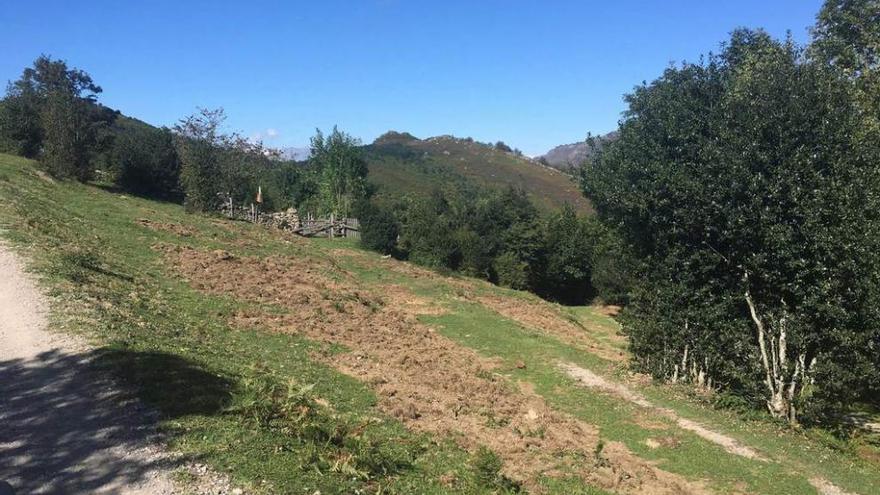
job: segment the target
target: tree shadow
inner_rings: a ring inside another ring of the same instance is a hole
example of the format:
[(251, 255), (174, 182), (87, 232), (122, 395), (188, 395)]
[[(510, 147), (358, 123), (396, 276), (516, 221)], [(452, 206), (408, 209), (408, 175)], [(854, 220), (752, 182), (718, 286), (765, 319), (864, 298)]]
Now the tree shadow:
[(160, 471), (174, 468), (175, 462), (154, 447), (159, 440), (155, 427), (158, 415), (134, 399), (97, 367), (110, 367), (127, 381), (145, 392), (148, 402), (161, 408), (162, 417), (176, 417), (192, 414), (208, 415), (220, 413), (230, 399), (231, 383), (178, 356), (156, 352), (138, 352), (116, 349), (104, 349), (83, 353), (73, 353), (55, 349), (29, 358), (0, 361), (0, 480), (8, 481), (18, 493), (117, 493), (124, 487), (139, 487), (157, 476)]
[(162, 203), (179, 205), (183, 203), (183, 194), (166, 194), (154, 193), (130, 190), (111, 183), (101, 182), (91, 182), (90, 184), (95, 187), (111, 194), (126, 195)]
[(174, 418), (190, 415), (212, 415), (222, 411), (229, 403), (233, 386), (230, 380), (204, 370), (199, 364), (179, 356), (160, 352), (136, 352), (111, 347), (95, 351), (95, 361), (98, 366), (109, 370), (122, 379), (123, 382), (138, 389), (138, 395), (147, 403), (157, 408), (164, 418)]

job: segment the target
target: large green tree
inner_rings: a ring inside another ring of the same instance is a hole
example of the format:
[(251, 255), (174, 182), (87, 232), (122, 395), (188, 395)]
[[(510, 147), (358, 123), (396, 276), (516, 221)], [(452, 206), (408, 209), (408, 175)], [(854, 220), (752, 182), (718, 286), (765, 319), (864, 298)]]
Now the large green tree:
[(582, 303), (594, 292), (591, 282), (594, 246), (598, 237), (598, 230), (592, 220), (585, 217), (579, 217), (570, 205), (566, 204), (560, 211), (551, 215), (545, 223), (544, 248), (546, 259), (543, 280), (545, 292), (569, 303)]
[(102, 91), (85, 71), (68, 67), (65, 61), (53, 59), (47, 56), (41, 56), (34, 61), (33, 66), (25, 69), (19, 79), (9, 84), (3, 104), (0, 108), (0, 134), (3, 140), (12, 151), (31, 158), (38, 158), (52, 175), (62, 178), (75, 178), (86, 181), (91, 175), (90, 157), (97, 144), (97, 131), (113, 113), (103, 112), (96, 105), (97, 95)]
[(176, 144), (181, 165), (180, 176), (180, 183), (185, 196), (184, 205), (191, 211), (211, 211), (216, 209), (221, 201), (218, 195), (223, 190), (219, 183), (221, 175), (220, 159), (227, 140), (221, 131), (221, 126), (226, 118), (224, 109), (200, 109), (197, 113), (180, 120), (174, 128)]
[(849, 78), (854, 80), (862, 102), (871, 114), (873, 125), (880, 125), (880, 0), (827, 0), (817, 16), (817, 21), (812, 33), (813, 39), (810, 48), (810, 54), (814, 59), (840, 69)]
[(108, 156), (109, 163), (115, 173), (114, 182), (122, 188), (137, 194), (175, 200), (181, 196), (180, 185), (180, 163), (174, 143), (174, 135), (168, 128), (157, 129), (143, 124), (133, 124), (122, 129), (116, 134)]
[(834, 68), (808, 61), (794, 43), (775, 41), (762, 31), (736, 31), (720, 54), (709, 56), (705, 62), (667, 69), (662, 77), (627, 96), (629, 108), (621, 124), (619, 140), (603, 149), (583, 177), (583, 186), (606, 224), (621, 231), (639, 258), (642, 270), (623, 324), (631, 337), (636, 366), (659, 377), (730, 389), (761, 398), (772, 415), (796, 421), (801, 407), (817, 416), (859, 396), (876, 376), (874, 365), (880, 345), (878, 305), (880, 265), (880, 189), (878, 136), (866, 134), (864, 116), (851, 81)]
[(352, 215), (354, 205), (359, 201), (369, 196), (370, 190), (366, 179), (367, 173), (367, 164), (363, 157), (358, 140), (334, 127), (331, 133), (326, 138), (319, 129), (311, 141), (311, 155), (308, 163), (316, 173), (319, 186), (319, 206), (324, 214), (333, 214), (344, 217)]

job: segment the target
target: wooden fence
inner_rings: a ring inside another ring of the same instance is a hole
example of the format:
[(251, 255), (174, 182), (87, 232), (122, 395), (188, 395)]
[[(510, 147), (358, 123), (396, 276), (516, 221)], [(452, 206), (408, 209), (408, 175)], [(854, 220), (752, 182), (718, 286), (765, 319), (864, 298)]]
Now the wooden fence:
[(360, 239), (360, 225), (357, 218), (339, 218), (332, 214), (328, 217), (315, 217), (309, 213), (305, 218), (300, 217), (295, 209), (274, 213), (264, 213), (259, 210), (259, 206), (254, 204), (238, 206), (234, 205), (231, 198), (226, 197), (223, 202), (221, 209), (222, 214), (228, 218), (246, 221), (272, 227), (306, 237), (353, 238)]
[(300, 235), (308, 237), (350, 238), (360, 239), (360, 227), (358, 219), (354, 218), (336, 218), (333, 214), (328, 218), (313, 218), (310, 214), (308, 217), (300, 220), (300, 228), (294, 231)]

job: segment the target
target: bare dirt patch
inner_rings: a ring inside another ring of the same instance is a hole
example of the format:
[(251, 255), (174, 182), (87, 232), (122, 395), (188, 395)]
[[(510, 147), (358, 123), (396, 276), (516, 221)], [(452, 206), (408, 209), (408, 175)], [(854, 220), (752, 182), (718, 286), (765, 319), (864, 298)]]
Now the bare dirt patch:
[(704, 439), (720, 446), (730, 453), (751, 459), (766, 461), (768, 460), (752, 448), (743, 445), (733, 438), (709, 429), (694, 421), (680, 417), (673, 410), (656, 406), (640, 394), (619, 383), (612, 382), (588, 370), (572, 364), (562, 364), (561, 368), (570, 376), (585, 386), (611, 394), (644, 408), (652, 410), (672, 420), (681, 428), (692, 432)]
[(445, 308), (424, 297), (421, 297), (414, 294), (407, 288), (397, 284), (390, 284), (382, 286), (382, 297), (386, 304), (399, 309), (411, 315), (439, 315), (448, 312)]
[(146, 218), (141, 218), (136, 220), (136, 223), (152, 230), (169, 233), (182, 237), (191, 237), (199, 232), (193, 228), (176, 223), (154, 221)]
[(185, 248), (166, 249), (169, 261), (198, 289), (258, 303), (284, 307), (286, 314), (269, 314), (256, 310), (238, 316), (235, 323), (267, 327), (273, 331), (301, 334), (315, 341), (343, 345), (352, 352), (319, 357), (340, 370), (370, 384), (378, 396), (380, 409), (398, 418), (411, 429), (453, 439), (471, 452), (484, 444), (505, 460), (505, 474), (524, 483), (529, 489), (538, 489), (538, 477), (573, 473), (589, 483), (625, 493), (666, 494), (704, 493), (703, 486), (661, 470), (629, 452), (622, 444), (611, 442), (603, 450), (604, 463), (595, 462), (593, 452), (599, 440), (595, 427), (550, 409), (541, 397), (524, 387), (517, 387), (493, 371), (499, 364), (459, 345), (419, 323), (413, 315), (393, 303), (397, 295), (375, 295), (344, 276), (331, 279), (319, 261), (285, 257), (224, 259), (209, 252)]
[(857, 495), (843, 490), (823, 478), (815, 477), (810, 479), (809, 480), (810, 484), (817, 490), (820, 495)]

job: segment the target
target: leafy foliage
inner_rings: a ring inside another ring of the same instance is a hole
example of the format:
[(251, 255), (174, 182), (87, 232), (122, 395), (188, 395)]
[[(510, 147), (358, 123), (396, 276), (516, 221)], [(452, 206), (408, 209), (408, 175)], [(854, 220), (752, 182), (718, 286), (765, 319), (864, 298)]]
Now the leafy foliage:
[(226, 144), (226, 140), (220, 132), (220, 127), (225, 119), (225, 114), (222, 109), (212, 110), (200, 109), (198, 113), (182, 119), (175, 127), (176, 143), (181, 163), (180, 182), (185, 194), (185, 204), (189, 210), (210, 211), (217, 209), (220, 200), (218, 194), (222, 191), (216, 179), (221, 175), (219, 166), (221, 149)]
[(283, 201), (276, 196), (293, 188), (298, 178), (290, 169), (285, 169), (272, 159), (278, 155), (275, 151), (263, 148), (262, 143), (254, 143), (235, 133), (222, 133), (222, 126), (226, 118), (223, 108), (211, 110), (201, 109), (196, 113), (181, 120), (174, 128), (175, 140), (181, 164), (180, 181), (185, 194), (185, 204), (190, 211), (213, 211), (217, 209), (222, 195), (227, 195), (237, 204), (256, 201), (257, 191), (265, 182), (273, 186), (273, 193), (266, 202), (268, 209), (274, 207), (274, 203)]
[(583, 185), (605, 224), (620, 229), (641, 263), (637, 286), (625, 320), (637, 367), (658, 377), (689, 380), (764, 398), (772, 413), (794, 420), (800, 408), (816, 417), (859, 395), (870, 381), (878, 349), (877, 278), (880, 268), (878, 199), (877, 138), (868, 136), (852, 83), (833, 68), (806, 60), (792, 41), (777, 42), (761, 31), (736, 31), (720, 54), (709, 56), (705, 62), (667, 69), (662, 77), (627, 96), (629, 106), (618, 141), (607, 146), (583, 176)]
[(386, 442), (378, 442), (363, 433), (364, 425), (351, 424), (348, 418), (333, 412), (319, 403), (314, 393), (314, 385), (302, 385), (290, 379), (286, 385), (281, 385), (276, 374), (262, 367), (254, 367), (242, 381), (242, 388), (235, 403), (227, 409), (227, 413), (238, 416), (260, 428), (276, 431), (299, 442), (298, 449), (311, 449), (315, 454), (312, 462), (315, 469), (336, 472), (362, 480), (368, 480), (397, 474), (412, 467), (414, 453), (402, 445)]
[(625, 299), (627, 276), (622, 273), (629, 267), (624, 263), (615, 263), (619, 253), (610, 254), (608, 259), (598, 246), (617, 246), (613, 232), (601, 227), (593, 217), (579, 216), (571, 206), (558, 213), (542, 217), (523, 191), (511, 188), (502, 191), (484, 190), (463, 184), (459, 186), (435, 190), (429, 195), (411, 195), (390, 205), (375, 200), (362, 209), (362, 244), (372, 249), (387, 253), (430, 267), (455, 271), (485, 279), (506, 287), (532, 291), (544, 297), (566, 303), (577, 304), (583, 303), (598, 295), (592, 284), (594, 260), (600, 259), (606, 278), (615, 277), (603, 285), (610, 295), (605, 299), (617, 301)]
[(311, 141), (311, 156), (308, 162), (319, 178), (319, 213), (328, 214), (332, 213), (344, 217), (351, 216), (354, 203), (369, 196), (370, 192), (366, 179), (367, 173), (367, 165), (361, 154), (359, 141), (334, 127), (330, 135), (325, 138), (319, 129)]
[(873, 113), (873, 125), (880, 125), (880, 65), (880, 0), (827, 0), (817, 16), (817, 21), (812, 33), (814, 40), (810, 47), (811, 56), (824, 63), (838, 68), (855, 81), (861, 100), (869, 111)]
[(87, 180), (92, 176), (91, 155), (96, 149), (98, 142), (98, 129), (107, 124), (114, 114), (101, 111), (95, 104), (98, 94), (102, 91), (84, 71), (77, 69), (69, 69), (66, 62), (43, 55), (35, 60), (33, 66), (25, 69), (18, 80), (9, 84), (6, 96), (0, 108), (0, 134), (6, 147), (19, 154), (32, 158), (39, 157), (46, 170), (55, 177)]
[(131, 126), (115, 136), (109, 155), (109, 162), (115, 173), (115, 183), (123, 189), (146, 196), (169, 199), (179, 199), (182, 194), (180, 190), (180, 164), (172, 132), (166, 128), (158, 129), (147, 126)]
[(399, 229), (396, 219), (390, 210), (383, 206), (364, 201), (357, 208), (362, 233), (360, 241), (364, 247), (387, 255), (395, 251)]
[(519, 484), (504, 475), (501, 471), (504, 463), (500, 457), (485, 446), (481, 446), (473, 456), (472, 461), (472, 465), (478, 481), (485, 487), (500, 490), (504, 493), (514, 493), (519, 492), (521, 488)]

